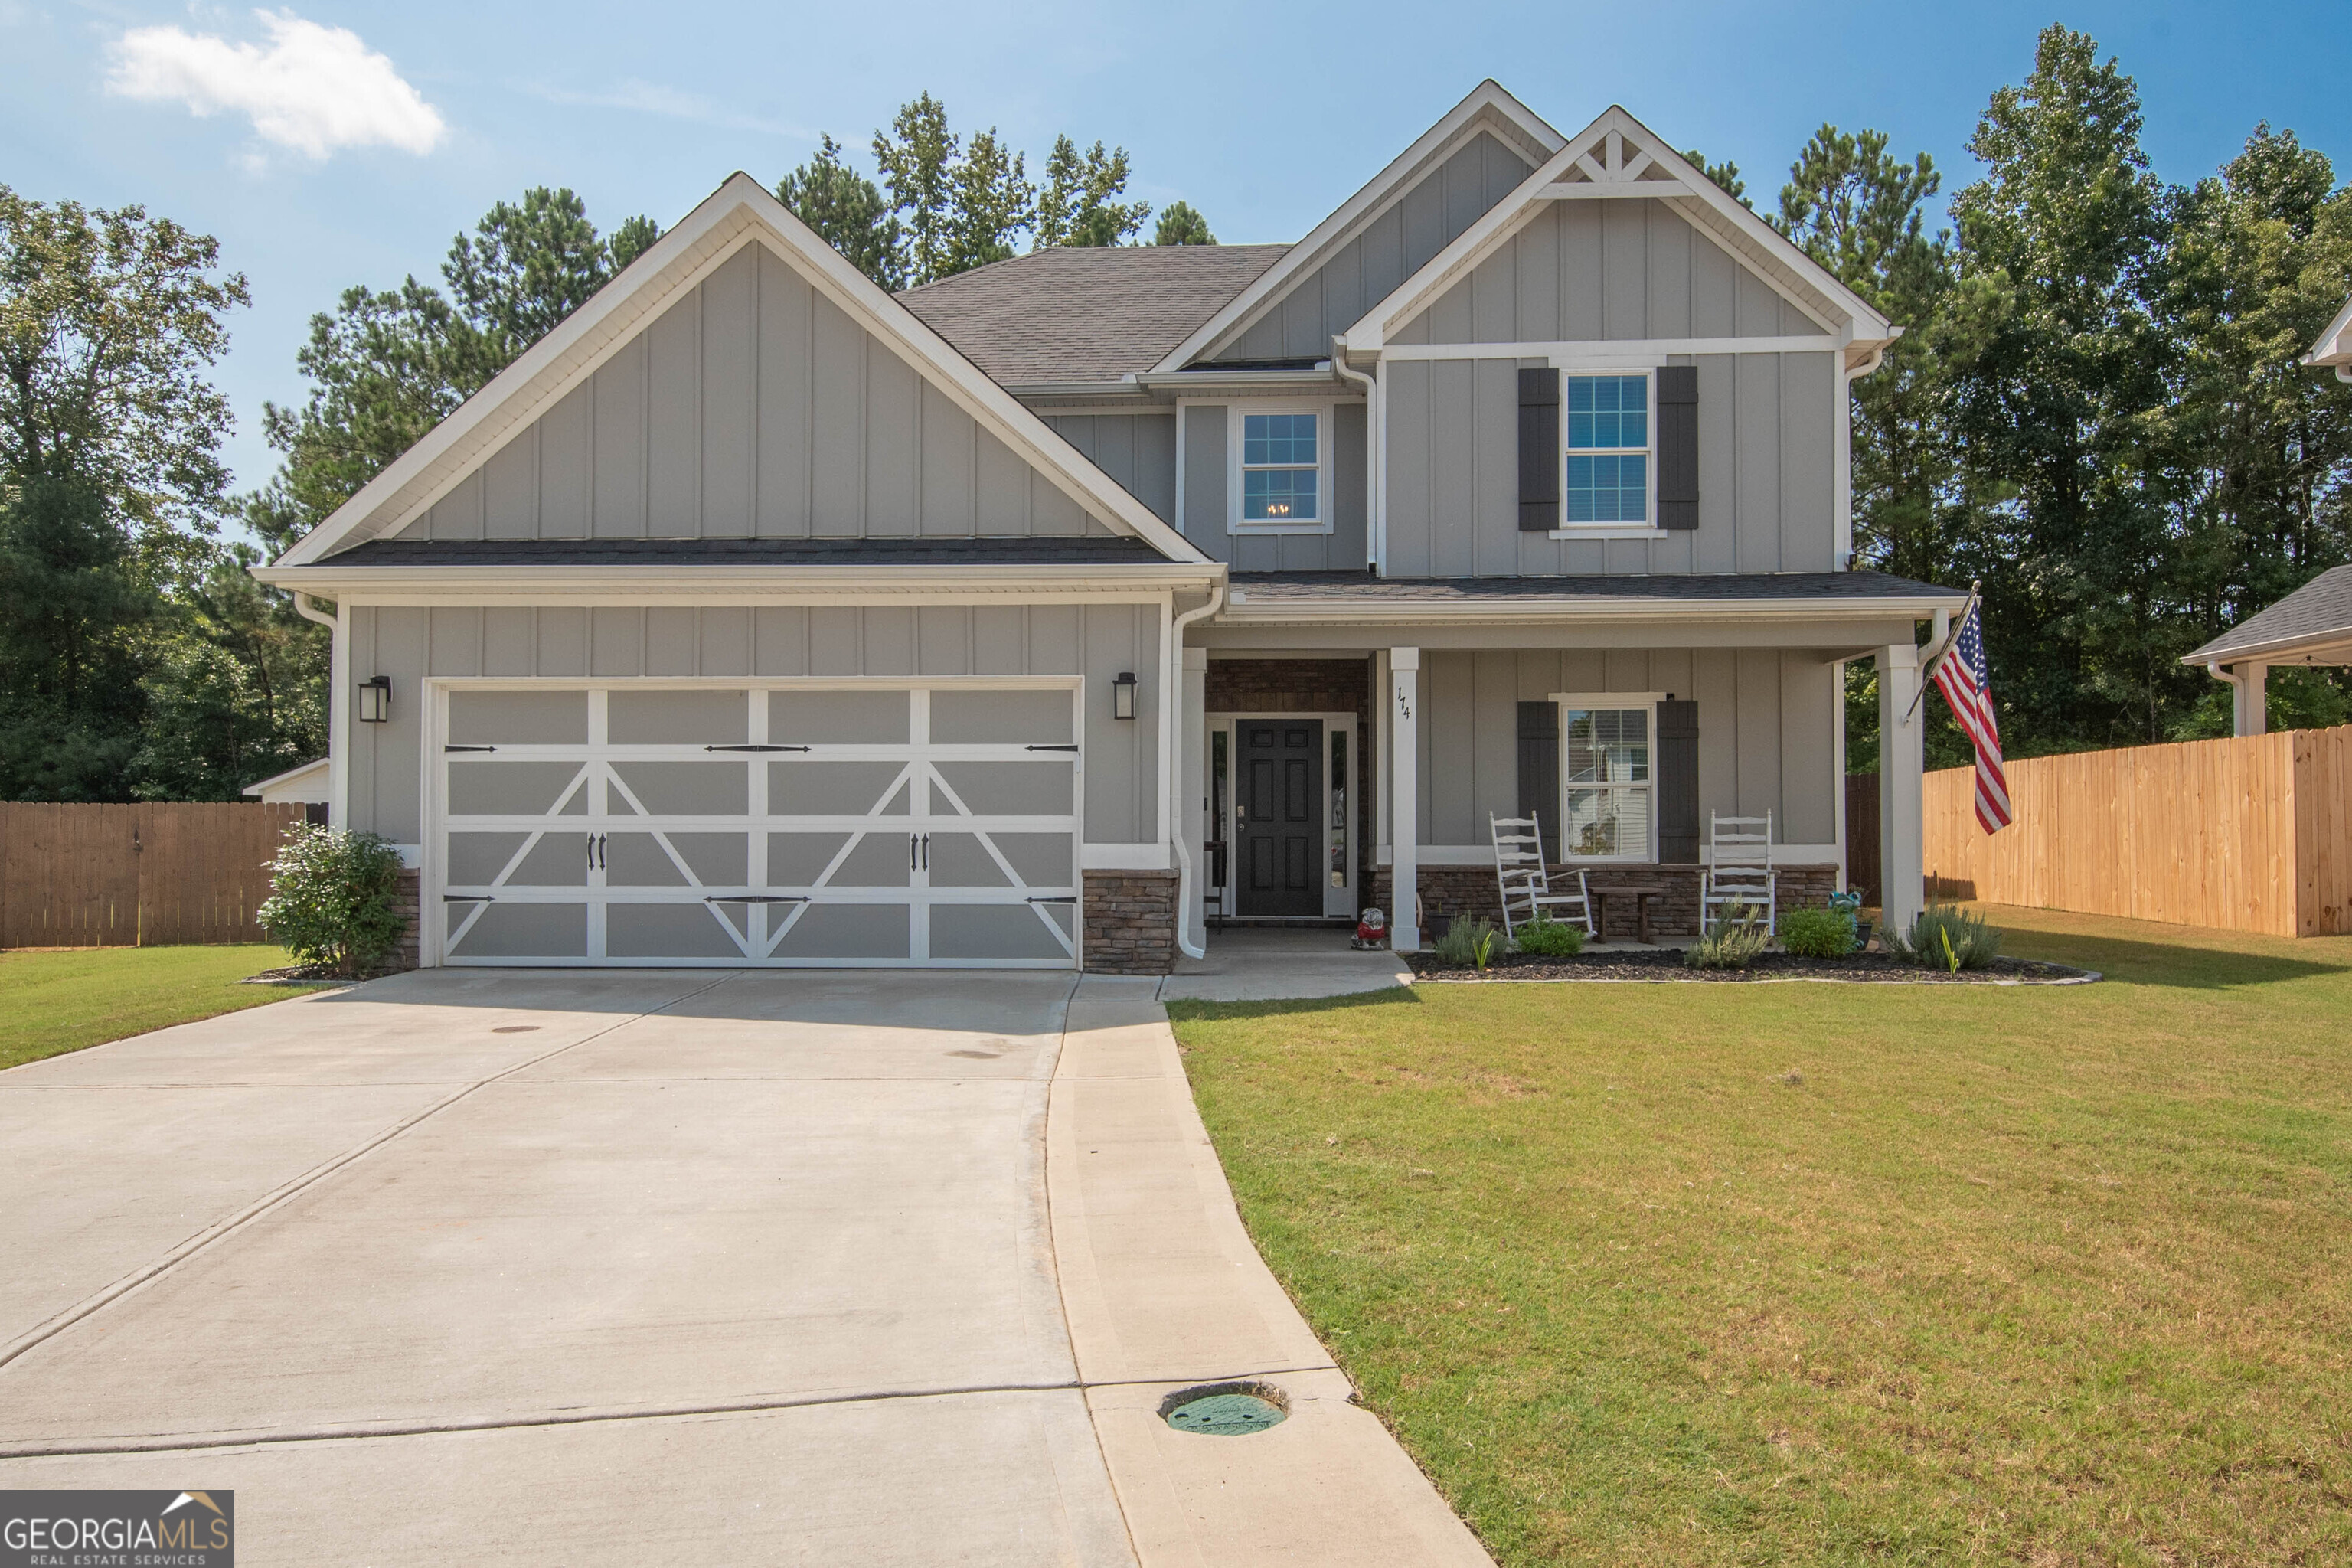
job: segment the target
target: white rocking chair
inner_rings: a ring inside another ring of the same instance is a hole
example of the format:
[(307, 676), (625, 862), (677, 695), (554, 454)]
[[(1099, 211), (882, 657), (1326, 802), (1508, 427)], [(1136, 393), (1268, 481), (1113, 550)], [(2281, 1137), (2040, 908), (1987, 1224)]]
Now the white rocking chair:
[(1720, 913), (1737, 906), (1762, 911), (1768, 933), (1777, 933), (1777, 874), (1771, 863), (1771, 813), (1759, 817), (1729, 816), (1710, 813), (1708, 864), (1704, 876), (1701, 916), (1703, 931), (1713, 931)]
[(1496, 818), (1490, 811), (1490, 831), (1493, 839), (1507, 939), (1513, 935), (1516, 926), (1543, 918), (1581, 925), (1588, 936), (1597, 935), (1591, 915), (1584, 871), (1577, 869), (1575, 892), (1554, 892), (1550, 888), (1538, 816), (1515, 819)]

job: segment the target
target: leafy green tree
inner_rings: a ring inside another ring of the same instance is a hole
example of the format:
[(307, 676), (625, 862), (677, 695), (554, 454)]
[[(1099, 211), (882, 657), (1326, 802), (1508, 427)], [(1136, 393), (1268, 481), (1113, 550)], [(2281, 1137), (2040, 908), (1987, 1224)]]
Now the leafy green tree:
[(878, 187), (843, 162), (841, 145), (825, 134), (815, 155), (786, 175), (778, 187), (779, 198), (831, 246), (881, 288), (894, 291), (903, 285), (900, 226)]
[(1151, 243), (1157, 246), (1183, 245), (1213, 246), (1218, 243), (1202, 215), (1180, 199), (1162, 209)]
[(0, 184), (0, 484), (15, 486), (40, 479), (88, 488), (100, 508), (121, 521), (151, 570), (197, 551), (196, 540), (215, 529), (227, 479), (218, 449), (233, 422), (226, 399), (205, 379), (227, 345), (227, 310), (250, 302), (243, 275), (219, 272), (217, 243), (134, 205), (110, 210), (32, 201)]
[(1746, 195), (1746, 186), (1737, 164), (1729, 162), (1713, 163), (1698, 149), (1687, 149), (1681, 155), (1703, 174), (1744, 205), (1752, 208), (1753, 205)]
[[(2339, 187), (2329, 159), (2265, 123), (2259, 126), (2238, 156), (2183, 195), (2168, 259), (2162, 309), (2166, 331), (2183, 351), (2167, 435), (2181, 479), (2177, 520), (2189, 637), (2200, 641), (2352, 556), (2352, 388), (2298, 362), (2352, 289), (2352, 191)], [(2352, 690), (2337, 670), (2273, 671), (2269, 696), (2274, 724), (2301, 727), (2342, 722), (2352, 707)], [(2176, 737), (2230, 732), (2227, 689), (2213, 682), (2170, 728)]]
[(1024, 156), (1003, 144), (993, 127), (971, 136), (961, 159), (950, 173), (954, 199), (940, 275), (950, 275), (1008, 258), (1015, 253), (1014, 240), (1033, 223), (1034, 190), (1024, 175)]
[(139, 569), (132, 537), (94, 482), (35, 473), (17, 476), (0, 502), (0, 799), (97, 801), (125, 799), (144, 710), (142, 677), (151, 664), (164, 605), (149, 575)]
[(328, 647), (326, 629), (294, 614), (287, 596), (256, 583), (248, 570), (264, 557), (253, 546), (238, 542), (224, 552), (205, 573), (179, 584), (170, 597), (170, 631), (143, 680), (147, 711), (139, 749), (132, 760), (132, 795), (152, 799), (236, 800), (248, 784), (320, 755), (326, 751)]
[(887, 135), (877, 130), (872, 142), (875, 159), (889, 197), (893, 219), (904, 235), (903, 282), (910, 287), (950, 274), (948, 258), (954, 246), (954, 212), (956, 194), (952, 170), (960, 153), (960, 140), (949, 131), (945, 107), (927, 92), (900, 109)]
[(1099, 139), (1082, 156), (1070, 136), (1058, 136), (1047, 163), (1047, 178), (1035, 196), (1033, 249), (1056, 246), (1105, 247), (1123, 244), (1142, 226), (1151, 210), (1149, 203), (1122, 204), (1116, 199), (1124, 193), (1129, 174), (1129, 156), (1124, 148), (1108, 150)]
[(2040, 36), (2034, 69), (2023, 84), (1997, 90), (1968, 147), (1988, 172), (1953, 198), (1962, 279), (1977, 287), (1951, 371), (1953, 426), (1979, 490), (2013, 494), (1988, 515), (1978, 552), (1961, 564), (1987, 582), (1987, 641), (2005, 728), (2020, 752), (2160, 739), (2167, 708), (2184, 700), (2189, 679), (2176, 660), (2193, 642), (2170, 612), (2180, 590), (2172, 492), (2158, 445), (2178, 353), (2151, 308), (2162, 291), (2173, 198), (2147, 169), (2136, 84), (2084, 35), (2054, 26)]
[(641, 216), (625, 220), (610, 237), (599, 237), (578, 197), (567, 188), (528, 190), (520, 204), (497, 203), (470, 233), (455, 237), (442, 269), (448, 294), (409, 277), (398, 288), (376, 291), (363, 285), (346, 289), (334, 312), (315, 314), (296, 363), (311, 386), (300, 407), (265, 404), (264, 434), (285, 458), (278, 474), (247, 505), (247, 513), (278, 527), (313, 527), (573, 310), (659, 236), (658, 226)]

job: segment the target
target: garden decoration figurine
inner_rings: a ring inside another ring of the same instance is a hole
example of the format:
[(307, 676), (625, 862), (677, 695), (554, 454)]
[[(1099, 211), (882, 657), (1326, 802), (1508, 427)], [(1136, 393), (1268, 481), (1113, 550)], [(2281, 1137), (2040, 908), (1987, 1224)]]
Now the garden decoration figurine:
[(1387, 939), (1387, 923), (1384, 912), (1377, 908), (1367, 908), (1361, 911), (1351, 942), (1351, 947), (1360, 950), (1375, 950), (1384, 946)]
[(1858, 891), (1832, 892), (1827, 904), (1832, 910), (1845, 915), (1853, 925), (1854, 932), (1853, 951), (1859, 952), (1865, 950), (1871, 934), (1870, 924), (1861, 917), (1862, 896)]

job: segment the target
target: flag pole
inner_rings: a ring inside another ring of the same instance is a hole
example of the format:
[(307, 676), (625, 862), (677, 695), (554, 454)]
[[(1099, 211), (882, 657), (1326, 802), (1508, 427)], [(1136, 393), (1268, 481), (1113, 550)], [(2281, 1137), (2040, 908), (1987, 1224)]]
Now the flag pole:
[(1960, 616), (1952, 622), (1943, 644), (1922, 664), (1918, 687), (1909, 709), (1906, 711), (1903, 721), (1907, 725), (1923, 699), (1936, 667), (1951, 651), (1979, 602), (1981, 579), (1972, 581), (1968, 601)]

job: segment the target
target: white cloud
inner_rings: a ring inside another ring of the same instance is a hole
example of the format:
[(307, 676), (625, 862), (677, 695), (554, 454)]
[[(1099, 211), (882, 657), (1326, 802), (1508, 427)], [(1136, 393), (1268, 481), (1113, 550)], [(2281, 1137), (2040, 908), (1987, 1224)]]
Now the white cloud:
[(180, 103), (199, 117), (225, 111), (245, 113), (262, 140), (320, 160), (341, 148), (383, 145), (418, 154), (429, 153), (445, 137), (446, 128), (438, 112), (400, 75), (391, 61), (348, 29), (320, 26), (287, 12), (256, 12), (270, 37), (267, 47), (162, 26), (132, 28), (113, 43), (107, 88), (119, 95), (146, 101)]

